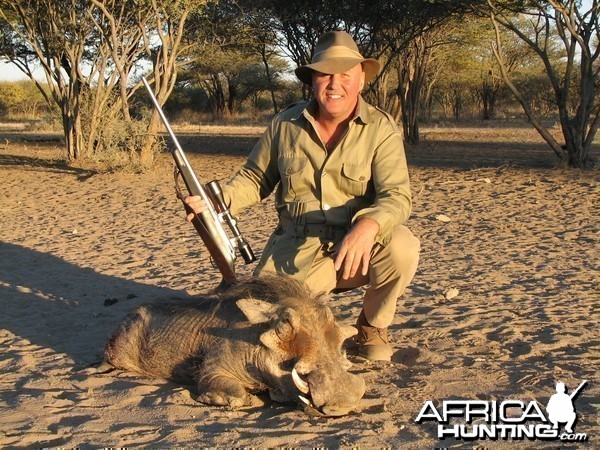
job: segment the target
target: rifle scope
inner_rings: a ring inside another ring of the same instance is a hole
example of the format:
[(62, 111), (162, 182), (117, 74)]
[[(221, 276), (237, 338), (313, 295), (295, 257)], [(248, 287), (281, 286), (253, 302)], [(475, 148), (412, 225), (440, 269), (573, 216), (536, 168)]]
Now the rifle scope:
[(237, 221), (231, 214), (228, 207), (226, 206), (221, 188), (217, 180), (213, 180), (205, 185), (207, 193), (217, 212), (223, 219), (230, 229), (233, 235), (233, 239), (236, 243), (239, 251), (246, 264), (249, 264), (257, 260), (248, 242), (243, 238), (237, 225)]

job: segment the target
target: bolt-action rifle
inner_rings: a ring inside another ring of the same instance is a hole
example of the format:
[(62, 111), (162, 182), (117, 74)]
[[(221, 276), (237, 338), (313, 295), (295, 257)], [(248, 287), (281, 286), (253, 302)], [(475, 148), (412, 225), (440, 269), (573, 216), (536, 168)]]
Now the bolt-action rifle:
[[(237, 224), (225, 203), (218, 181), (212, 181), (203, 186), (198, 180), (188, 161), (147, 80), (141, 78), (174, 144), (174, 149), (172, 153), (175, 163), (174, 177), (177, 196), (183, 203), (187, 214), (194, 213), (190, 206), (185, 203), (185, 197), (179, 185), (179, 177), (182, 178), (190, 195), (202, 197), (207, 206), (206, 211), (195, 215), (192, 222), (210, 254), (212, 260), (221, 273), (226, 283), (234, 282), (236, 278), (234, 264), (236, 257), (236, 247), (247, 265), (257, 259), (251, 248), (242, 236)], [(227, 226), (234, 237), (230, 238), (223, 224)]]

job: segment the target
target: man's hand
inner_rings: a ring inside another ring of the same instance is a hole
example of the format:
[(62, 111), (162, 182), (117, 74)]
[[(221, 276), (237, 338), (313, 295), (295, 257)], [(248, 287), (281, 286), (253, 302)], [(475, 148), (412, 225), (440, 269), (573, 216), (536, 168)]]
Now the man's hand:
[(343, 239), (339, 248), (335, 255), (334, 267), (337, 272), (343, 267), (342, 279), (346, 280), (355, 276), (362, 263), (362, 275), (367, 276), (372, 249), (375, 243), (375, 239), (379, 231), (379, 224), (374, 220), (367, 218), (363, 218), (356, 222)]
[(206, 203), (201, 196), (189, 196), (185, 198), (185, 203), (191, 207), (194, 212), (187, 215), (186, 220), (190, 223), (196, 215), (201, 213), (207, 210), (207, 206)]

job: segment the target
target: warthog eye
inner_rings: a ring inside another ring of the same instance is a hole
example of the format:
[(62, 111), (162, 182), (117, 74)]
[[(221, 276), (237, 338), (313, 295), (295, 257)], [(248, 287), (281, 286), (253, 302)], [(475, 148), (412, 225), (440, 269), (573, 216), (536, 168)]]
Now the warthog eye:
[(286, 321), (282, 321), (277, 324), (275, 331), (277, 335), (282, 341), (289, 340), (291, 337), (293, 333), (293, 328), (289, 322)]

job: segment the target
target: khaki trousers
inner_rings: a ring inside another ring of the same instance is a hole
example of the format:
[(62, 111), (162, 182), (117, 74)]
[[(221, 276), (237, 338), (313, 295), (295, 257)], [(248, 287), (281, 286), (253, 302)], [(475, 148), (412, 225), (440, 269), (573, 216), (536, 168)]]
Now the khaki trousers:
[(281, 249), (281, 253), (276, 250), (272, 254), (269, 244), (255, 273), (257, 275), (264, 271), (283, 272), (305, 281), (312, 291), (316, 293), (350, 289), (368, 285), (363, 300), (363, 307), (367, 321), (374, 327), (385, 328), (391, 324), (394, 318), (397, 301), (413, 278), (417, 269), (419, 258), (420, 242), (407, 227), (401, 225), (394, 228), (391, 241), (385, 246), (375, 245), (368, 273), (365, 277), (359, 272), (353, 278), (346, 280), (341, 279), (341, 273), (337, 273), (334, 268), (334, 260), (327, 246), (321, 246), (315, 258), (310, 257), (302, 260), (302, 264), (310, 264), (308, 268), (293, 265), (298, 255), (304, 252), (285, 254), (287, 250)]
[(312, 290), (330, 292), (336, 290), (352, 289), (369, 284), (364, 295), (363, 306), (366, 318), (370, 325), (379, 328), (386, 328), (393, 322), (397, 301), (416, 274), (419, 258), (420, 242), (407, 227), (400, 225), (395, 228), (390, 242), (387, 246), (376, 245), (370, 263), (368, 274), (363, 277), (360, 266), (358, 272), (354, 277), (347, 280), (341, 279), (341, 271), (337, 274), (334, 268), (334, 260), (328, 252), (324, 251), (318, 255), (309, 272), (306, 282)]

